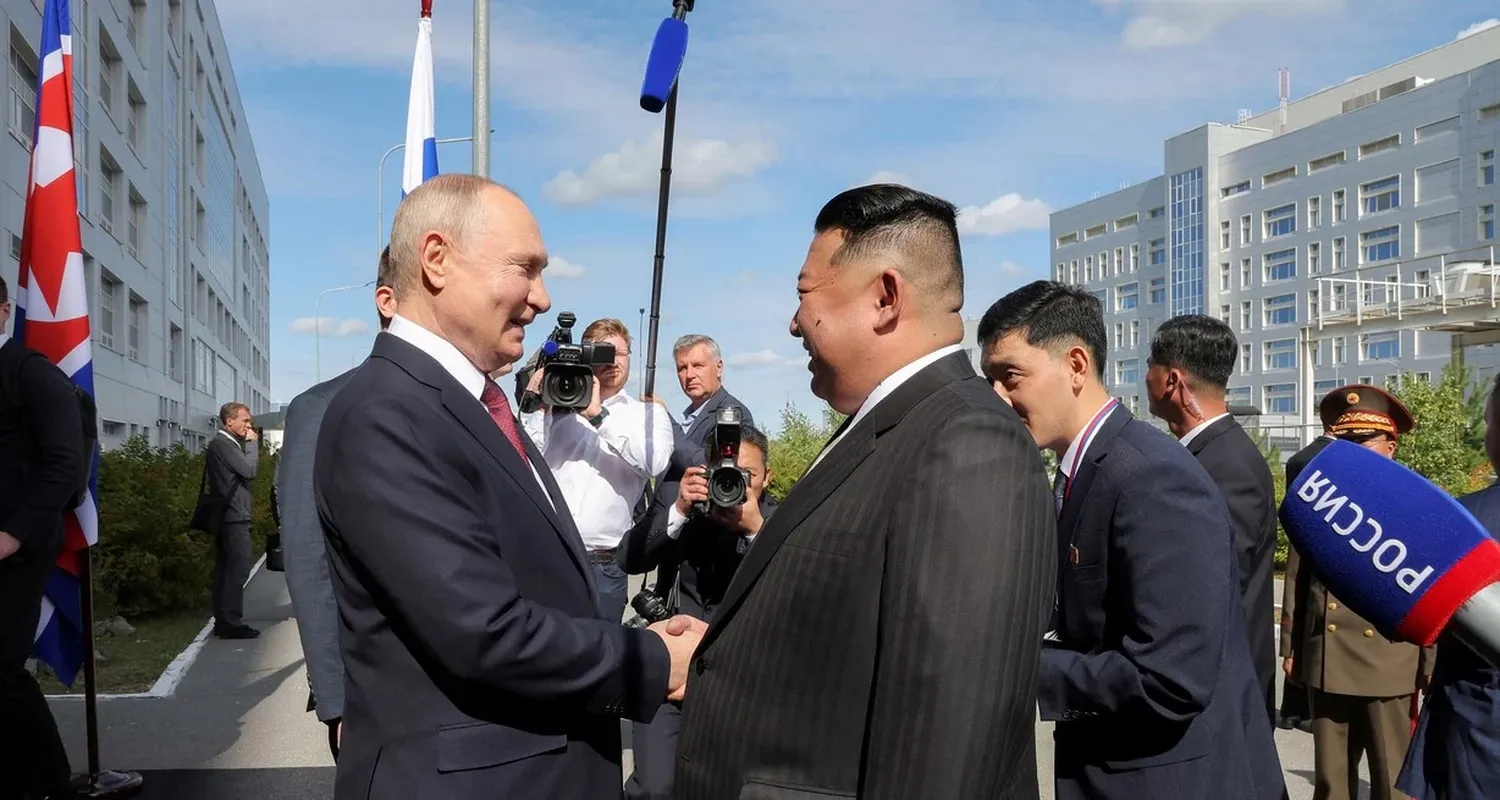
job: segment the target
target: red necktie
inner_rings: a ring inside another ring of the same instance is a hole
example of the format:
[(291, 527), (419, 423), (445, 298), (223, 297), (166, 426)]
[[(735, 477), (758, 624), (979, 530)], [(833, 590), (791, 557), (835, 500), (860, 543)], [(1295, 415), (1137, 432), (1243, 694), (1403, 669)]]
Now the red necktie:
[(492, 419), (514, 447), (524, 462), (529, 463), (529, 457), (522, 441), (516, 420), (504, 392), (492, 381), (487, 379), (480, 399), (487, 409)]

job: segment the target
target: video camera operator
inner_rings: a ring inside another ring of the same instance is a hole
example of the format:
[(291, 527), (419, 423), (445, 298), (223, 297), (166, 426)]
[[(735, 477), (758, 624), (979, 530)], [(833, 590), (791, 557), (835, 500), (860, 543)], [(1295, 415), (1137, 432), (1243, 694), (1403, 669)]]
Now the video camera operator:
[[(640, 574), (659, 568), (660, 575), (677, 574), (675, 588), (659, 583), (654, 592), (646, 588), (632, 600), (632, 606), (648, 623), (680, 612), (709, 622), (753, 540), (776, 507), (764, 492), (772, 476), (768, 465), (769, 445), (765, 434), (743, 422), (738, 406), (720, 408), (704, 446), (705, 464), (687, 468), (680, 483), (666, 483), (646, 513), (625, 536), (620, 547), (620, 564), (628, 574)], [(625, 797), (631, 800), (671, 800), (681, 714), (679, 707), (665, 703), (649, 725), (636, 724), (633, 739), (635, 771), (625, 785)]]
[(632, 524), (634, 506), (649, 480), (661, 476), (669, 465), (674, 444), (673, 428), (669, 413), (657, 404), (642, 402), (623, 391), (630, 377), (631, 336), (621, 320), (601, 318), (585, 327), (580, 345), (572, 342), (573, 315), (565, 313), (538, 358), (517, 374), (518, 387), (523, 387), (520, 408), (522, 425), (549, 465), (586, 548), (598, 587), (600, 615), (614, 622), (622, 622), (628, 593), (626, 576), (617, 563), (617, 546)]

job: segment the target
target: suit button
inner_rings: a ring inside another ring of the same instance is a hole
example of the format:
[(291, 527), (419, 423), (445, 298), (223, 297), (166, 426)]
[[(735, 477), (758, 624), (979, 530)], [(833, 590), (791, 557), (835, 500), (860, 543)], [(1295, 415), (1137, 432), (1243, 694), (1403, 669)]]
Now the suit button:
[(1368, 638), (1372, 638), (1374, 634), (1371, 629), (1367, 629), (1363, 631), (1364, 637)]
[(1332, 611), (1338, 609), (1338, 604), (1335, 602), (1330, 602), (1328, 605), (1328, 610)]
[(708, 670), (710, 666), (706, 659), (700, 658), (695, 662), (695, 674), (701, 675)]
[(1330, 624), (1326, 627), (1329, 632), (1337, 632), (1337, 624)]

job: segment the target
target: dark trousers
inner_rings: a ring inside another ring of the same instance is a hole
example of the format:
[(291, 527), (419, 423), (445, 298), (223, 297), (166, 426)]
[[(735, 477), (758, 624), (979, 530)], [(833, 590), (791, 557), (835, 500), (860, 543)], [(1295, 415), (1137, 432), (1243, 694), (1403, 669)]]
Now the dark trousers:
[(625, 609), (628, 602), (628, 578), (626, 573), (611, 559), (608, 563), (591, 563), (599, 595), (598, 608), (603, 618), (616, 622), (623, 622)]
[(237, 627), (243, 624), (243, 590), (251, 568), (251, 558), (250, 521), (229, 522), (222, 522), (216, 535), (215, 559), (212, 576), (212, 602), (216, 627)]
[(1287, 678), (1283, 685), (1283, 693), (1279, 714), (1283, 717), (1293, 717), (1301, 719), (1310, 719), (1312, 715), (1309, 706), (1309, 691), (1306, 686)]
[(672, 800), (676, 761), (676, 754), (681, 722), (681, 711), (674, 703), (664, 703), (649, 724), (634, 723), (632, 740), (634, 761), (634, 770), (624, 787), (625, 800)]
[(39, 797), (64, 793), (69, 785), (71, 769), (55, 721), (39, 686), (23, 666), (33, 650), (44, 585), (54, 566), (57, 550), (55, 546), (45, 551), (22, 549), (0, 563), (0, 800), (10, 800), (30, 794)]

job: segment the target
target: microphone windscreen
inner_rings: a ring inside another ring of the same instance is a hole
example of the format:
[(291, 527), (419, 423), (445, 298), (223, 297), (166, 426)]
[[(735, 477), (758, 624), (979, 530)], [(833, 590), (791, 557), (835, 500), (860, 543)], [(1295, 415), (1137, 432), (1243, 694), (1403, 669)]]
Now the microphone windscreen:
[(688, 42), (688, 25), (683, 21), (669, 16), (661, 22), (649, 54), (641, 91), (640, 104), (643, 109), (652, 113), (659, 113), (664, 107), (684, 61)]
[(1386, 638), (1427, 646), (1433, 644), (1458, 608), (1482, 588), (1500, 579), (1500, 545), (1466, 509), (1430, 481), (1390, 458), (1354, 443), (1336, 439), (1313, 458), (1287, 490), (1279, 514), (1289, 539), (1303, 559), (1308, 561), (1323, 584), (1352, 610), (1372, 623)]

